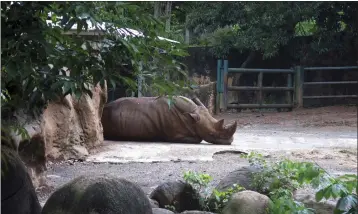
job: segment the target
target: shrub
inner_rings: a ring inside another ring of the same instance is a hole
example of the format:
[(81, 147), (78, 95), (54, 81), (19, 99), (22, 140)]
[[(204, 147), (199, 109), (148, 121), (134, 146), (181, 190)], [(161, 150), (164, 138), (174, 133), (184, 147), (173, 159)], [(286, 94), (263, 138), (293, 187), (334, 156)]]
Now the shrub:
[(247, 158), (250, 164), (258, 166), (262, 170), (252, 174), (252, 186), (261, 192), (268, 195), (272, 201), (269, 208), (269, 212), (274, 214), (287, 213), (314, 213), (314, 210), (306, 208), (303, 203), (294, 200), (293, 196), (293, 192), (304, 185), (309, 185), (318, 190), (316, 194), (316, 201), (318, 202), (322, 200), (322, 199), (339, 198), (334, 213), (344, 213), (349, 214), (357, 213), (357, 207), (358, 203), (357, 196), (357, 175), (344, 175), (337, 178), (334, 178), (320, 167), (313, 163), (307, 162), (297, 162), (286, 159), (273, 163), (268, 163), (264, 160), (262, 155), (254, 152), (247, 155), (242, 155), (242, 157)]

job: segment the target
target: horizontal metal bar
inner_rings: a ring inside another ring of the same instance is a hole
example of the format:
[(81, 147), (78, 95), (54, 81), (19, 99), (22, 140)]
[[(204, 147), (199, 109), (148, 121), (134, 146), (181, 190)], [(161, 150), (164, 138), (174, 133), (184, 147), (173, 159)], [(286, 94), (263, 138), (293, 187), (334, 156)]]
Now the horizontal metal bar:
[[(244, 91), (253, 90), (260, 90), (260, 87), (252, 86), (229, 86), (231, 87), (227, 87), (228, 91), (237, 91), (246, 90)], [(292, 91), (295, 89), (292, 87), (262, 87), (262, 90), (265, 91)]]
[(247, 73), (251, 72), (252, 73), (256, 72), (271, 73), (294, 73), (294, 70), (292, 69), (259, 69), (243, 68), (228, 68), (228, 72), (234, 72), (243, 73)]
[(328, 82), (305, 82), (302, 84), (307, 85), (320, 85), (335, 84), (358, 84), (358, 81), (332, 81)]
[(261, 104), (263, 105), (257, 104), (228, 104), (227, 107), (230, 108), (291, 108), (294, 106), (291, 104)]
[(311, 70), (345, 70), (354, 69), (358, 69), (358, 66), (345, 66), (341, 67), (306, 67), (303, 69), (308, 71)]
[(303, 99), (310, 99), (325, 98), (358, 98), (358, 95), (325, 95), (323, 96), (303, 96)]

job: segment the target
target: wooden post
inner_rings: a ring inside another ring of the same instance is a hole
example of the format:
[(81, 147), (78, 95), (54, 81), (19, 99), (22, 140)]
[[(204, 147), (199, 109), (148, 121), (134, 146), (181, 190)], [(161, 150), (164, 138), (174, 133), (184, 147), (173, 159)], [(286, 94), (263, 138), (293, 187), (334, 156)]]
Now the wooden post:
[(220, 90), (221, 82), (221, 72), (222, 64), (222, 60), (218, 59), (217, 62), (217, 73), (216, 90), (216, 97), (215, 112), (217, 115), (220, 111), (220, 98), (221, 88)]
[(224, 60), (223, 72), (222, 77), (223, 75), (223, 88), (222, 86), (223, 92), (223, 109), (225, 113), (227, 109), (227, 93), (228, 77), (228, 60)]
[(258, 85), (259, 89), (258, 100), (260, 106), (262, 106), (263, 100), (262, 86), (263, 86), (262, 82), (263, 78), (263, 72), (260, 72), (258, 76)]
[[(288, 91), (286, 91), (286, 101), (288, 104), (292, 104), (292, 95), (290, 90)], [(292, 74), (288, 74), (287, 77), (287, 87), (292, 87)]]
[(301, 66), (296, 66), (295, 69), (295, 96), (296, 106), (299, 107), (303, 107), (303, 92), (304, 74), (304, 68)]

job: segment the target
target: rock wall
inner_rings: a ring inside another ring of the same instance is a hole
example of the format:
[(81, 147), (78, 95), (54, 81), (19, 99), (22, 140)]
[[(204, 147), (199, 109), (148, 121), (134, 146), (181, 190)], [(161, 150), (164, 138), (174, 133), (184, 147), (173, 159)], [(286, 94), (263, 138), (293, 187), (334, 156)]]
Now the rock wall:
[(215, 82), (211, 82), (211, 83), (200, 85), (199, 88), (194, 90), (193, 94), (195, 94), (200, 100), (208, 109), (209, 111), (212, 115), (215, 114), (215, 100), (216, 88), (216, 84)]
[(203, 104), (207, 107), (209, 111), (212, 115), (215, 114), (215, 106), (216, 86), (216, 82), (211, 81), (209, 76), (199, 75), (195, 73), (191, 79), (197, 86), (198, 84), (198, 88), (195, 89), (188, 94), (184, 95), (190, 98), (194, 97), (194, 96), (198, 97)]
[(88, 95), (84, 95), (78, 99), (69, 95), (58, 101), (49, 103), (47, 107), (38, 119), (29, 119), (29, 117), (17, 115), (17, 120), (25, 124), (25, 128), (28, 132), (30, 136), (30, 140), (21, 141), (15, 137), (16, 144), (19, 146), (18, 151), (21, 157), (27, 166), (31, 177), (36, 188), (44, 183), (43, 174), (46, 168), (46, 162), (49, 160), (54, 161), (58, 160), (79, 159), (85, 159), (91, 150), (97, 146), (103, 144), (103, 130), (101, 122), (101, 117), (104, 105), (107, 101), (107, 86), (101, 87), (98, 85), (92, 89), (92, 98)]

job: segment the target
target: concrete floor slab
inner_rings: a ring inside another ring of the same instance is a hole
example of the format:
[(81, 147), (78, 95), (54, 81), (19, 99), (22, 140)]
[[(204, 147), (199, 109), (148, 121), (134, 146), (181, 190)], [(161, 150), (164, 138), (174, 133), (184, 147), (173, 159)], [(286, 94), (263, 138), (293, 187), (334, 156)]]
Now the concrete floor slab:
[(357, 137), (356, 133), (343, 133), (343, 132), (327, 134), (318, 132), (314, 133), (307, 131), (284, 131), (241, 129), (235, 133), (233, 145), (215, 145), (209, 144), (204, 141), (200, 144), (157, 143), (153, 142), (140, 142), (118, 141), (106, 141), (104, 150), (96, 154), (90, 155), (87, 159), (88, 162), (95, 162), (99, 163), (103, 162), (114, 163), (141, 162), (185, 161), (209, 161), (213, 160), (213, 154), (217, 152), (225, 150), (241, 151), (245, 152), (252, 151), (276, 151), (303, 149), (332, 148), (357, 148)]

